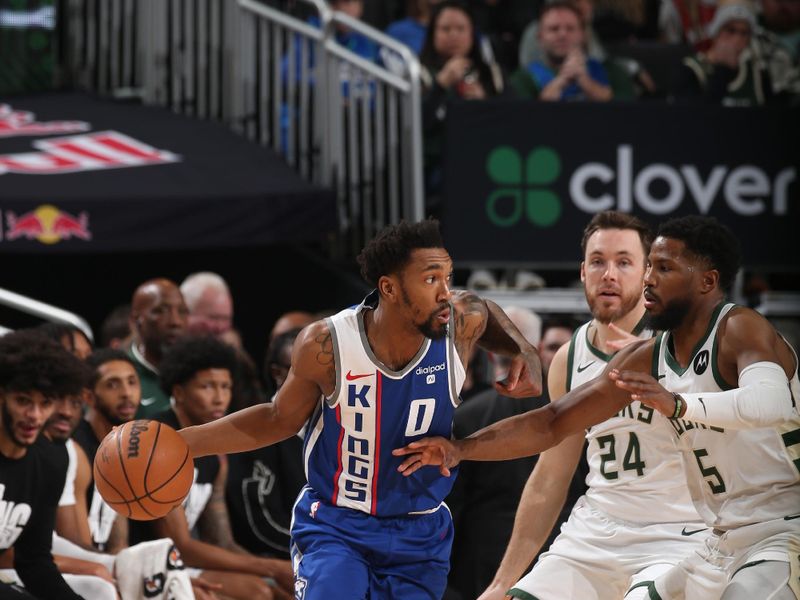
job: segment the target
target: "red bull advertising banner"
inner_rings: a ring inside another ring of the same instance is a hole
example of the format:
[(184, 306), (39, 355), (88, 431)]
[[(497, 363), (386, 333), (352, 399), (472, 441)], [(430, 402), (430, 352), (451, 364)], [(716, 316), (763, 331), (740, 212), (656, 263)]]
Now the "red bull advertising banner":
[(247, 245), (317, 239), (336, 229), (334, 193), (305, 183), (274, 154), (230, 132), (222, 125), (176, 116), (164, 110), (100, 100), (79, 94), (46, 94), (0, 103), (0, 253), (137, 251)]

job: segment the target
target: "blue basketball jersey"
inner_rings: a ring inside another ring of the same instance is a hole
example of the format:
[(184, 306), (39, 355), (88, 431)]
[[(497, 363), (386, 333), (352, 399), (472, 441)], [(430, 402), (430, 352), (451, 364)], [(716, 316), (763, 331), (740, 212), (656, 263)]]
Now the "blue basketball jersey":
[(438, 340), (425, 339), (417, 355), (399, 372), (392, 371), (377, 359), (369, 346), (363, 322), (365, 312), (377, 305), (377, 291), (359, 305), (340, 312), (327, 320), (332, 337), (336, 367), (336, 388), (331, 396), (321, 400), (309, 423), (305, 439), (304, 456), (306, 475), (310, 486), (332, 505), (354, 509), (374, 516), (396, 516), (431, 511), (438, 508), (451, 489), (455, 476), (442, 477), (436, 467), (426, 467), (407, 477), (396, 471), (402, 459), (391, 454), (393, 450), (425, 436), (451, 437), (453, 412), (459, 401), (458, 395), (465, 378), (465, 371), (453, 344), (453, 322), (451, 318), (447, 336)]

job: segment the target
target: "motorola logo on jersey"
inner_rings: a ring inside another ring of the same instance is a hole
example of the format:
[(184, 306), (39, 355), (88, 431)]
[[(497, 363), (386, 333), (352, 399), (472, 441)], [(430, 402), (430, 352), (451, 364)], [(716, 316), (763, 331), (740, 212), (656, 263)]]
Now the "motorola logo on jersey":
[(702, 374), (707, 370), (709, 363), (709, 350), (704, 350), (695, 357), (693, 362), (693, 366), (694, 372), (698, 375)]
[(442, 363), (437, 365), (432, 365), (425, 367), (420, 367), (416, 369), (415, 374), (418, 375), (424, 375), (433, 374), (439, 371), (444, 371), (446, 368), (446, 363)]
[(29, 504), (3, 500), (5, 493), (5, 485), (0, 483), (0, 548), (8, 548), (12, 547), (22, 532), (30, 517), (32, 511)]

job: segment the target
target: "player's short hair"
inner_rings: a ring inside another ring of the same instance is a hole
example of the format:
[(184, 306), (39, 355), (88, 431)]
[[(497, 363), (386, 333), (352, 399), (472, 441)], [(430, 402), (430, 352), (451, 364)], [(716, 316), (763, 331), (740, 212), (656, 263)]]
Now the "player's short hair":
[(417, 249), (434, 248), (445, 248), (440, 232), (438, 219), (427, 219), (416, 223), (411, 223), (406, 221), (387, 227), (377, 234), (375, 238), (368, 242), (357, 258), (361, 271), (362, 276), (371, 286), (376, 286), (380, 277), (398, 273), (408, 264), (412, 251)]
[(87, 357), (85, 362), (91, 371), (89, 381), (89, 387), (93, 388), (100, 379), (99, 368), (106, 363), (114, 361), (121, 361), (129, 363), (135, 369), (135, 364), (130, 356), (122, 350), (108, 348), (104, 348), (95, 351)]
[(68, 345), (67, 349), (71, 352), (75, 350), (73, 334), (76, 333), (84, 337), (91, 347), (91, 342), (84, 332), (79, 328), (72, 324), (57, 322), (47, 322), (38, 326), (36, 330), (57, 343), (62, 344), (65, 337)]
[(693, 215), (671, 219), (659, 227), (658, 236), (679, 240), (683, 242), (687, 251), (698, 258), (706, 260), (710, 269), (716, 269), (719, 273), (719, 286), (726, 294), (731, 288), (741, 264), (741, 247), (738, 239), (729, 228), (712, 217)]
[(645, 260), (647, 259), (654, 236), (652, 229), (645, 221), (633, 215), (619, 211), (607, 210), (595, 214), (585, 228), (581, 242), (582, 258), (584, 258), (589, 239), (596, 231), (610, 229), (634, 230), (638, 233), (644, 253)]
[(567, 10), (575, 14), (581, 26), (584, 27), (584, 19), (582, 14), (573, 0), (551, 0), (545, 2), (540, 11), (539, 16), (540, 23), (546, 14), (554, 10)]
[(80, 393), (88, 381), (88, 369), (84, 363), (58, 343), (34, 329), (24, 329), (0, 336), (0, 390), (7, 392), (40, 392), (46, 397), (57, 398)]
[(198, 372), (210, 369), (225, 369), (229, 371), (232, 379), (237, 376), (237, 357), (233, 348), (212, 336), (188, 336), (180, 339), (174, 343), (164, 355), (159, 366), (159, 378), (161, 387), (167, 394), (171, 394), (174, 385), (183, 385), (192, 379)]

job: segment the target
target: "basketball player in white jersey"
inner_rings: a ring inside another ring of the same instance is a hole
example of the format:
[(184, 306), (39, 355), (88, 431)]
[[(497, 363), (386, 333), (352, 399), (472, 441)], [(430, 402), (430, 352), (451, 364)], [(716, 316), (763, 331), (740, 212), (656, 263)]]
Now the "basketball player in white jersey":
[(445, 590), (453, 532), (452, 519), (443, 501), (453, 483), (432, 469), (408, 480), (398, 473), (399, 460), (390, 451), (424, 435), (451, 435), (452, 416), (465, 375), (466, 362), (475, 344), (512, 358), (508, 378), (497, 386), (501, 393), (522, 398), (541, 393), (541, 365), (536, 352), (498, 307), (469, 293), (451, 293), (452, 261), (443, 245), (436, 220), (411, 224), (403, 222), (385, 229), (358, 256), (365, 279), (377, 288), (359, 305), (307, 326), (295, 341), (290, 372), (272, 403), (251, 407), (210, 423), (181, 430), (194, 456), (245, 451), (286, 439), (308, 422), (304, 456), (309, 485), (301, 492), (295, 505), (291, 529), (296, 597), (305, 600), (328, 600), (366, 598), (440, 599)]
[[(578, 387), (545, 408), (495, 424), (457, 443), (441, 438), (424, 439), (394, 452), (410, 455), (399, 468), (412, 473), (426, 464), (439, 465), (443, 473), (463, 459), (494, 460), (519, 457), (549, 448), (579, 429), (603, 421), (633, 400), (649, 405), (671, 418), (693, 502), (707, 526), (713, 529), (701, 552), (693, 553), (654, 582), (644, 582), (652, 599), (793, 600), (800, 597), (800, 416), (796, 400), (800, 395), (796, 354), (770, 323), (755, 311), (723, 302), (739, 267), (739, 242), (728, 229), (709, 217), (690, 216), (665, 222), (651, 248), (645, 280), (645, 305), (652, 318), (651, 327), (667, 331), (653, 340), (633, 344), (616, 354), (600, 377)], [(669, 515), (671, 503), (651, 505), (654, 514)]]
[[(557, 599), (606, 600), (621, 599), (632, 585), (663, 572), (701, 544), (707, 530), (691, 502), (679, 454), (672, 440), (674, 432), (667, 419), (649, 407), (634, 402), (612, 418), (586, 431), (575, 434), (541, 455), (520, 500), (512, 536), (496, 577), (479, 600), (499, 600), (507, 596), (544, 600)], [(636, 217), (615, 211), (596, 213), (585, 229), (581, 243), (583, 255), (580, 273), (593, 319), (576, 330), (570, 342), (561, 347), (554, 357), (547, 379), (552, 401), (601, 373), (615, 351), (629, 339), (625, 331), (645, 339), (653, 335), (644, 325), (645, 309), (642, 291), (647, 256), (653, 236), (648, 226)], [(540, 557), (533, 570), (520, 581), (521, 576), (541, 547), (561, 510), (574, 469), (585, 447), (590, 470), (587, 480), (589, 490), (578, 502), (549, 551)], [(671, 502), (674, 509), (667, 514), (654, 515), (652, 505)], [(636, 589), (626, 599), (645, 597), (646, 589)]]

